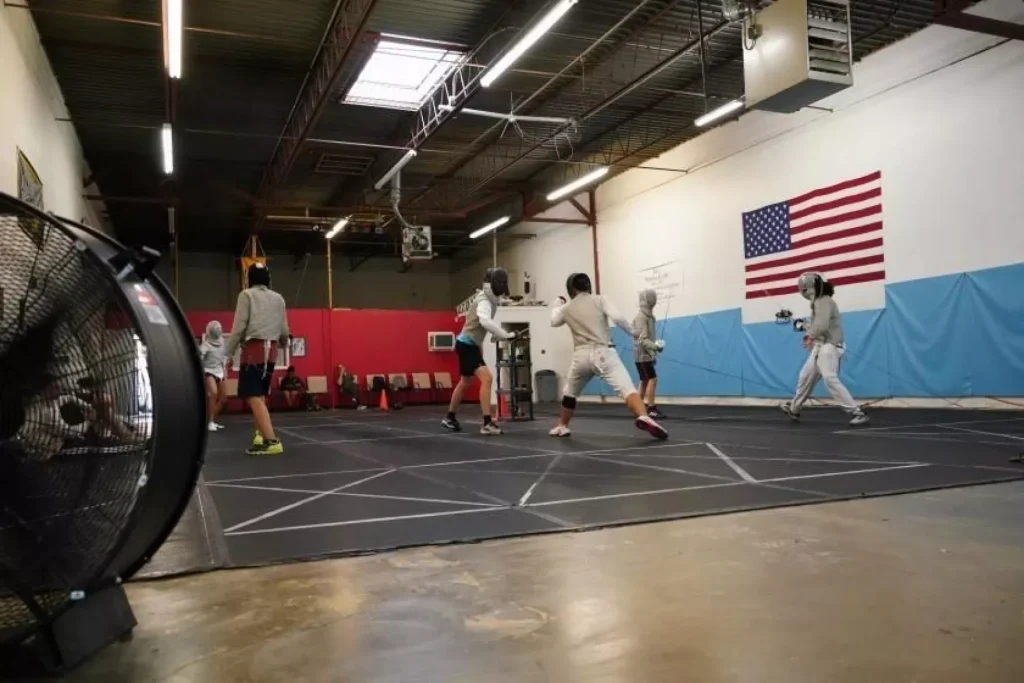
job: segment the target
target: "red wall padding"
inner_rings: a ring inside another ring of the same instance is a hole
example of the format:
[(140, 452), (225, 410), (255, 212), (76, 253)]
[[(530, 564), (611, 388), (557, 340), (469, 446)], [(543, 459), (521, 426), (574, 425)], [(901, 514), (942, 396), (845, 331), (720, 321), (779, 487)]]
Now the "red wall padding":
[[(458, 362), (454, 352), (429, 352), (428, 347), (428, 332), (445, 331), (459, 332), (462, 321), (456, 322), (453, 311), (425, 311), (337, 309), (289, 309), (288, 319), (292, 336), (306, 338), (307, 355), (301, 358), (293, 357), (292, 363), (300, 377), (326, 375), (330, 387), (336, 387), (337, 365), (344, 364), (350, 373), (359, 376), (361, 385), (365, 385), (365, 376), (369, 373), (389, 374), (450, 372), (453, 381), (458, 381)], [(227, 336), (233, 319), (233, 312), (186, 312), (195, 337), (201, 336), (208, 322), (215, 319), (220, 321)], [(477, 391), (475, 386), (467, 392), (466, 401), (476, 401)]]

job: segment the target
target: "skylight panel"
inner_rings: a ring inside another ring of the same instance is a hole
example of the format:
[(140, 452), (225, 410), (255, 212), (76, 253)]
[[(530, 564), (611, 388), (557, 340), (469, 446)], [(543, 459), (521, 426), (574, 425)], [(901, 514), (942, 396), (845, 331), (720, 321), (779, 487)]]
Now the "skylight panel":
[(447, 48), (409, 41), (383, 39), (377, 45), (375, 50), (344, 99), (344, 103), (387, 108), (417, 110), (441, 82), (463, 59), (463, 54)]

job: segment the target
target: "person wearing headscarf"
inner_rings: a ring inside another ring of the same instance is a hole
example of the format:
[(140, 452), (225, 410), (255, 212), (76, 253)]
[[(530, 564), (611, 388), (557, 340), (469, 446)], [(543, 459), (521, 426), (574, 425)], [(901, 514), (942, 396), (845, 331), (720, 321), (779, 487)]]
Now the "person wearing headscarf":
[(655, 369), (656, 357), (664, 348), (664, 340), (656, 340), (656, 321), (653, 310), (657, 302), (657, 292), (652, 289), (645, 289), (639, 292), (639, 310), (633, 321), (632, 331), (635, 338), (634, 349), (634, 358), (640, 381), (639, 393), (647, 408), (648, 415), (654, 419), (661, 419), (665, 416), (657, 410), (656, 401), (657, 374)]
[(215, 421), (226, 399), (226, 389), (223, 381), (225, 377), (226, 363), (222, 325), (219, 321), (214, 320), (208, 323), (200, 348), (200, 356), (203, 369), (207, 400), (208, 431), (217, 431), (224, 428), (219, 424)]
[(442, 423), (443, 427), (454, 432), (461, 432), (461, 426), (457, 419), (456, 414), (465, 391), (476, 377), (480, 383), (479, 401), (482, 413), (481, 435), (499, 435), (504, 432), (493, 421), (491, 413), (491, 391), (493, 375), (483, 359), (483, 344), (488, 332), (496, 340), (506, 341), (515, 338), (514, 332), (504, 330), (493, 318), (500, 298), (509, 295), (508, 274), (504, 268), (496, 267), (486, 271), (481, 289), (476, 291), (471, 307), (466, 311), (465, 324), (456, 339), (456, 353), (458, 357), (460, 378), (453, 390), (448, 413)]
[(844, 334), (840, 311), (834, 300), (834, 286), (819, 273), (809, 272), (798, 277), (798, 290), (811, 304), (811, 318), (793, 320), (794, 329), (804, 333), (804, 345), (809, 351), (808, 358), (799, 374), (794, 399), (780, 406), (782, 411), (794, 421), (798, 421), (803, 404), (810, 396), (819, 380), (824, 380), (825, 386), (835, 402), (851, 416), (850, 426), (858, 426), (866, 424), (870, 421), (839, 377), (840, 362), (846, 351)]

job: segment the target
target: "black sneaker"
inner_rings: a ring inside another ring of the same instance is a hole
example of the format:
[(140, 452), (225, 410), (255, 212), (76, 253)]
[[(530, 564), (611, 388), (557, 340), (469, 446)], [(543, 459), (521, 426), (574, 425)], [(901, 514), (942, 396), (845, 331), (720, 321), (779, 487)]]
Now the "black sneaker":
[(456, 418), (446, 418), (441, 423), (443, 427), (453, 432), (461, 432), (461, 426)]
[(799, 422), (800, 417), (799, 413), (793, 411), (789, 402), (787, 402), (780, 405), (780, 410), (790, 418), (794, 422)]
[(648, 409), (648, 416), (655, 420), (661, 420), (666, 418), (665, 414), (662, 413), (655, 407)]

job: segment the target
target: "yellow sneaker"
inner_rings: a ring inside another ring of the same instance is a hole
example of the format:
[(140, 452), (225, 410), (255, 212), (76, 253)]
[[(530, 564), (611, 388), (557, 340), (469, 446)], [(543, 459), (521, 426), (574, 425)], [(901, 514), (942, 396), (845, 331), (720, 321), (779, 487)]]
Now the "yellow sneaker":
[(274, 455), (281, 455), (284, 451), (283, 446), (280, 440), (275, 440), (271, 441), (263, 441), (258, 445), (254, 445), (247, 449), (246, 453), (253, 456)]
[(264, 442), (263, 438), (260, 432), (258, 430), (254, 432), (254, 436), (252, 442), (252, 446), (261, 446)]

